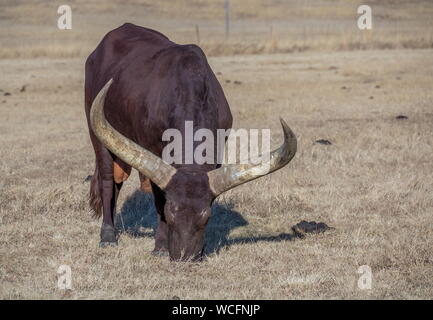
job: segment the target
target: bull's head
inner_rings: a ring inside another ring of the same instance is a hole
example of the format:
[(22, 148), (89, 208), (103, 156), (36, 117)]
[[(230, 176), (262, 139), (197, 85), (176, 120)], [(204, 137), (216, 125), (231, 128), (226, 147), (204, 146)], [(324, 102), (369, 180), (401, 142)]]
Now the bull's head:
[(174, 260), (196, 259), (202, 254), (204, 243), (204, 231), (211, 214), (211, 206), (214, 199), (222, 193), (239, 185), (270, 173), (281, 168), (290, 162), (297, 150), (297, 141), (295, 135), (284, 121), (280, 119), (284, 133), (284, 142), (281, 147), (271, 152), (266, 163), (254, 164), (237, 164), (223, 165), (219, 168), (206, 172), (185, 167), (177, 169), (172, 166), (159, 157), (122, 135), (111, 126), (105, 118), (103, 108), (106, 94), (112, 82), (111, 79), (101, 90), (92, 104), (90, 120), (93, 132), (104, 145), (118, 157), (147, 177), (165, 193), (166, 200), (164, 214), (168, 227), (168, 245), (170, 258)]

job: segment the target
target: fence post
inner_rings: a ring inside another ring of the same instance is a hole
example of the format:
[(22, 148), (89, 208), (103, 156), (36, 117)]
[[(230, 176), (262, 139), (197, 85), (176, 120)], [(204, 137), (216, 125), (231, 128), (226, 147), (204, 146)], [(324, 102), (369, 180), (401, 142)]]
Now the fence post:
[(199, 26), (197, 23), (195, 26), (196, 36), (196, 40), (197, 44), (200, 44), (200, 35)]
[(230, 24), (229, 26), (230, 20), (230, 15), (229, 0), (224, 0), (225, 18), (225, 39), (227, 39), (229, 38), (229, 34)]

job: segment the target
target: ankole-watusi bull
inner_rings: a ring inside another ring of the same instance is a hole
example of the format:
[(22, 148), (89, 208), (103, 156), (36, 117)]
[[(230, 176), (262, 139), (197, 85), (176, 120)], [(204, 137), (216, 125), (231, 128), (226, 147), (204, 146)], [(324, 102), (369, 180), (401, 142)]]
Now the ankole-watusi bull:
[(194, 129), (207, 128), (216, 136), (217, 129), (229, 129), (232, 125), (232, 116), (221, 86), (212, 71), (202, 50), (194, 45), (177, 45), (159, 32), (130, 24), (125, 24), (106, 35), (86, 61), (85, 80), (85, 106), (90, 135), (96, 156), (96, 165), (90, 188), (90, 204), (97, 216), (103, 215), (100, 246), (117, 245), (117, 235), (113, 224), (117, 197), (124, 181), (129, 177), (132, 167), (139, 171), (143, 189), (153, 192), (159, 223), (156, 231), (154, 254), (168, 254), (172, 260), (198, 259), (202, 255), (204, 244), (204, 231), (211, 213), (211, 205), (217, 196), (227, 190), (281, 168), (289, 162), (295, 154), (297, 145), (295, 136), (282, 119), (281, 123), (284, 131), (284, 144), (270, 154), (268, 163), (219, 165), (213, 164), (169, 164), (161, 158), (163, 149), (168, 143), (161, 138), (166, 129), (174, 128), (184, 133), (185, 121), (193, 121)]

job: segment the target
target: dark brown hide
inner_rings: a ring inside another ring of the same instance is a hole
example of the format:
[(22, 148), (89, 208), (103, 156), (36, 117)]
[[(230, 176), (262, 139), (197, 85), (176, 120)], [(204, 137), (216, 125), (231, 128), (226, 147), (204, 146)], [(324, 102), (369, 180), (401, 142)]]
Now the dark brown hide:
[[(216, 138), (216, 129), (229, 129), (232, 125), (232, 116), (224, 94), (201, 49), (194, 45), (179, 45), (172, 42), (165, 36), (155, 31), (127, 23), (107, 34), (86, 61), (85, 74), (85, 108), (89, 126), (90, 135), (96, 156), (96, 166), (91, 185), (90, 203), (97, 215), (103, 214), (103, 222), (101, 230), (101, 246), (117, 243), (114, 222), (116, 200), (123, 183), (132, 168), (119, 159), (98, 140), (92, 131), (89, 118), (91, 105), (97, 94), (110, 78), (114, 82), (107, 94), (104, 109), (107, 120), (121, 134), (160, 157), (166, 143), (161, 140), (163, 132), (167, 129), (174, 128), (184, 132), (185, 121), (193, 121), (194, 129), (206, 128), (211, 130)], [(169, 251), (171, 259), (186, 259), (199, 257), (203, 248), (203, 236), (206, 223), (210, 215), (210, 209), (214, 196), (210, 189), (206, 172), (215, 169), (215, 165), (173, 165), (179, 170), (164, 190), (152, 183), (152, 189), (159, 220), (154, 252), (159, 254)]]

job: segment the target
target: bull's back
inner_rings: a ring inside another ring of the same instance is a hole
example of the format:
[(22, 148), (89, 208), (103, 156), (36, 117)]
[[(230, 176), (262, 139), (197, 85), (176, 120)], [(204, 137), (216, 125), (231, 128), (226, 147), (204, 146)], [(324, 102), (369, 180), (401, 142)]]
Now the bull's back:
[(163, 49), (175, 45), (166, 37), (157, 31), (127, 23), (111, 31), (105, 35), (95, 50), (91, 53), (86, 62), (85, 71), (85, 85), (86, 107), (86, 112), (88, 115), (92, 101), (100, 90), (110, 78), (114, 77), (119, 71), (125, 68), (137, 58), (144, 60), (151, 58), (154, 54)]

